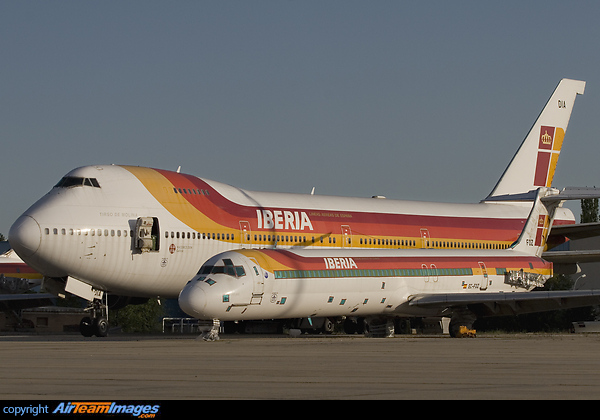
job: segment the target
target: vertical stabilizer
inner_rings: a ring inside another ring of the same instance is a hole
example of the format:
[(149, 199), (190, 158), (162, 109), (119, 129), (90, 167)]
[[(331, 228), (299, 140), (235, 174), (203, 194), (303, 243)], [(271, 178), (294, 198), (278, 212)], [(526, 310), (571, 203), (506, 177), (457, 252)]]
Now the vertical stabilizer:
[(540, 187), (550, 187), (552, 182), (563, 141), (574, 104), (576, 96), (584, 93), (585, 82), (563, 78), (558, 85), (499, 181), (485, 201), (490, 201), (502, 199), (516, 199), (524, 197)]
[(527, 220), (524, 228), (519, 238), (511, 247), (512, 249), (540, 257), (544, 251), (549, 233), (554, 219), (555, 213), (561, 201), (554, 198), (558, 193), (557, 190), (543, 187), (538, 189), (535, 198), (532, 209)]

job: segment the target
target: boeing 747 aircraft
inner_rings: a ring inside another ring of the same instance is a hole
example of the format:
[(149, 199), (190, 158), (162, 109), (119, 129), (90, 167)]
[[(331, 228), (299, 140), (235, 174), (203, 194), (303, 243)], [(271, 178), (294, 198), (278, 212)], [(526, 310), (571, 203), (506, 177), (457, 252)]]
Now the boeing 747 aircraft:
[[(82, 320), (82, 329), (88, 334), (104, 335), (107, 328), (104, 293), (135, 298), (161, 297), (174, 299), (206, 260), (224, 251), (239, 249), (281, 248), (324, 249), (415, 249), (500, 250), (509, 248), (519, 237), (527, 220), (538, 187), (550, 187), (576, 96), (584, 92), (585, 82), (563, 78), (558, 85), (494, 189), (482, 202), (474, 204), (456, 204), (247, 191), (217, 182), (172, 171), (132, 166), (103, 165), (80, 167), (66, 174), (49, 193), (37, 201), (16, 220), (9, 232), (9, 243), (27, 264), (44, 275), (44, 288), (59, 295), (68, 292), (87, 299), (92, 305), (91, 317)], [(574, 224), (575, 220), (569, 209), (557, 208), (554, 225)], [(552, 234), (548, 243), (560, 243), (566, 237)]]

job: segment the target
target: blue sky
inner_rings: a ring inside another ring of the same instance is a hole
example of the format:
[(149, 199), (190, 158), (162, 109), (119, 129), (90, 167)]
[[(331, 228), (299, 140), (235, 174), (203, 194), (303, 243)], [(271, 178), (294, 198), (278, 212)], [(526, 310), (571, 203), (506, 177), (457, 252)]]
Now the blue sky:
[(577, 99), (554, 181), (555, 187), (600, 185), (598, 133), (594, 124), (600, 113), (600, 24), (600, 3), (592, 1), (306, 1), (5, 1), (0, 1), (0, 137), (2, 142), (0, 232), (6, 235), (12, 222), (72, 168), (90, 164), (127, 164), (174, 169), (248, 189), (309, 193), (355, 196), (385, 195), (389, 198), (457, 202), (477, 202), (491, 191), (559, 80), (564, 77), (587, 80), (586, 94)]

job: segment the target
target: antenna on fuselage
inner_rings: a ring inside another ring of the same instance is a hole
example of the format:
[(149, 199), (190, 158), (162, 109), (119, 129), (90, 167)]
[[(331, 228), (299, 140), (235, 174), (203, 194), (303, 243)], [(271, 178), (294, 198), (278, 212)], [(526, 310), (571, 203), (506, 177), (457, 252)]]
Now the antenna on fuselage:
[(176, 172), (179, 173), (180, 173), (181, 167), (182, 166), (178, 166), (178, 168)]

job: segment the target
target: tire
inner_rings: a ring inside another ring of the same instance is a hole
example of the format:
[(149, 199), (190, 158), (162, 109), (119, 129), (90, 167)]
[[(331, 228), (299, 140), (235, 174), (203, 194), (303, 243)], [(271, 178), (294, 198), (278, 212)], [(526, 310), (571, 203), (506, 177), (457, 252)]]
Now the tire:
[(107, 319), (103, 317), (99, 317), (94, 320), (94, 332), (97, 337), (105, 337), (108, 335), (109, 325)]
[(91, 317), (85, 317), (80, 321), (79, 330), (80, 328), (80, 333), (85, 337), (90, 337), (94, 335), (94, 328)]

